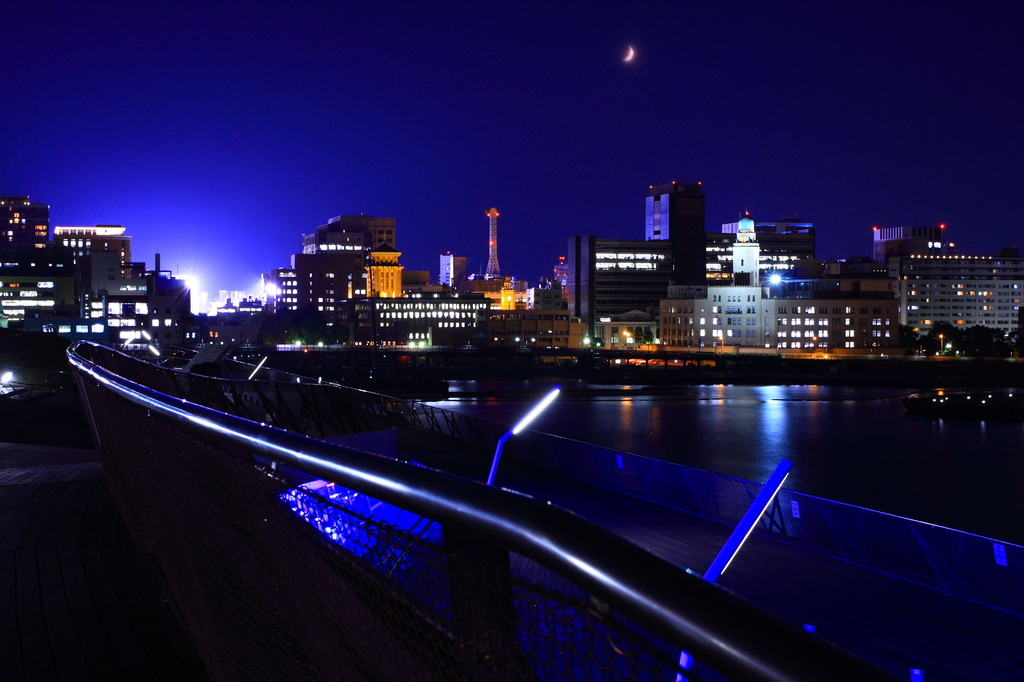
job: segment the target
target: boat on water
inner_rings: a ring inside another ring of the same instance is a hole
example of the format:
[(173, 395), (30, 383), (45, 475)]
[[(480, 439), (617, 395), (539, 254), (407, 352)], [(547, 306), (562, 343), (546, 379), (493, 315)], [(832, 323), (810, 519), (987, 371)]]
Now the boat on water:
[(908, 414), (932, 418), (977, 420), (1024, 421), (1024, 390), (979, 390), (959, 392), (935, 391), (910, 395), (901, 399)]

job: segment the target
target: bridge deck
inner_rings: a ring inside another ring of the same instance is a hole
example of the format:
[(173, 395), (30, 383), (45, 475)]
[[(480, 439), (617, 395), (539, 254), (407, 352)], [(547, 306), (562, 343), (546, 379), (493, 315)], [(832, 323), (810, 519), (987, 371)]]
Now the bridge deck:
[[(926, 682), (1024, 681), (1024, 618), (819, 555), (752, 535), (718, 584), (794, 625), (813, 624), (818, 634), (903, 679), (910, 679), (910, 668), (923, 669)], [(709, 566), (732, 529), (667, 507), (540, 470), (523, 468), (509, 458), (503, 461), (495, 484), (549, 500), (619, 534), (675, 564), (702, 573)], [(403, 434), (400, 429), (398, 442), (401, 455), (461, 475), (484, 481), (490, 461), (464, 443), (453, 447), (450, 440), (422, 434)]]
[[(961, 599), (753, 535), (718, 584), (795, 625), (814, 624), (819, 635), (904, 679), (910, 679), (910, 668), (923, 669), (927, 682), (1024, 680), (1024, 618)], [(511, 465), (502, 469), (496, 484), (550, 500), (623, 536), (675, 564), (704, 572), (731, 531), (725, 526), (596, 486)]]
[[(166, 602), (145, 556), (136, 549), (112, 501), (95, 451), (0, 443), (0, 680), (150, 680), (206, 679), (203, 666)], [(908, 680), (911, 667), (924, 669), (927, 682), (962, 680), (1020, 680), (1024, 666), (1024, 619), (754, 536), (720, 581), (722, 586), (795, 624), (813, 623), (820, 635)], [(676, 564), (703, 571), (729, 534), (726, 527), (625, 495), (537, 471), (518, 468), (510, 460), (499, 473), (499, 484), (550, 500), (612, 530)], [(423, 451), (435, 449), (419, 439), (417, 458), (438, 466), (442, 462)], [(454, 457), (444, 468), (465, 470), (463, 457)]]
[(107, 488), (97, 451), (0, 443), (0, 680), (22, 680), (202, 680), (208, 677), (189, 639), (162, 597), (154, 572), (129, 535)]

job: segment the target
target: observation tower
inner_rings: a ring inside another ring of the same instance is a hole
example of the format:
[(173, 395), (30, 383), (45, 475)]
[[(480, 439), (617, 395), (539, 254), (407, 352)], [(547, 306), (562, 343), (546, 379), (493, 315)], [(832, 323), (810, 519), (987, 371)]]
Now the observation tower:
[(497, 255), (497, 220), (499, 216), (498, 210), (492, 207), (486, 214), (489, 219), (489, 258), (486, 273), (487, 278), (497, 277), (501, 274)]

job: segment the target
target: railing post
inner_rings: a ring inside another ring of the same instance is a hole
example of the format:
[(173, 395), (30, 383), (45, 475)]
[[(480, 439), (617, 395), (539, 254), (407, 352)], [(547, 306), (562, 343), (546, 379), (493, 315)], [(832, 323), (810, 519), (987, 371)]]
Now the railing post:
[(499, 439), (496, 448), (486, 483), (489, 487), (493, 485), (504, 445), (511, 436), (517, 434), (536, 418), (557, 396), (561, 388), (557, 385), (546, 394), (544, 398), (540, 401), (521, 419)]
[[(735, 528), (703, 577), (705, 581), (715, 583), (729, 565), (765, 512), (775, 499), (792, 468), (792, 463), (786, 459), (782, 459)], [(693, 658), (687, 651), (680, 651), (679, 667), (685, 670), (692, 666)], [(686, 678), (681, 673), (677, 673), (676, 682), (685, 682)]]
[(792, 468), (792, 463), (786, 459), (781, 459), (775, 470), (754, 500), (720, 551), (703, 577), (706, 581), (714, 583), (727, 568), (764, 513), (775, 498)]
[(453, 631), (461, 662), (461, 670), (466, 680), (531, 680), (532, 674), (517, 642), (515, 625), (516, 619), (508, 550), (474, 532), (448, 524), (443, 529), (445, 561), (447, 568)]

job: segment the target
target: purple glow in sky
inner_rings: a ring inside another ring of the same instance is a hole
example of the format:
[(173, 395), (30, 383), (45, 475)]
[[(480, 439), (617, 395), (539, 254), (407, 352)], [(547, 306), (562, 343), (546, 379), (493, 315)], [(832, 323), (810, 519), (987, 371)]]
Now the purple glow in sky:
[(468, 254), (471, 272), (487, 267), (488, 208), (500, 210), (499, 255), (503, 272), (531, 280), (548, 274), (573, 234), (643, 239), (643, 196), (651, 183), (703, 181), (711, 230), (742, 211), (764, 221), (795, 213), (818, 226), (820, 257), (870, 255), (871, 225), (945, 224), (963, 252), (990, 253), (1004, 245), (1024, 245), (1017, 216), (1024, 189), (1024, 62), (1018, 54), (1024, 7), (1018, 2), (974, 6), (866, 3), (841, 9), (804, 3), (623, 3), (609, 11), (591, 3), (430, 4), (398, 3), (69, 3), (38, 0), (5, 6), (0, 50), (5, 101), (0, 113), (0, 194), (25, 194), (50, 205), (52, 225), (123, 224), (132, 236), (135, 259), (151, 262), (159, 251), (165, 268), (200, 277), (202, 290), (255, 289), (261, 273), (287, 264), (302, 236), (334, 215), (360, 213), (397, 218), (397, 242), (405, 269), (437, 271), (440, 252)]

